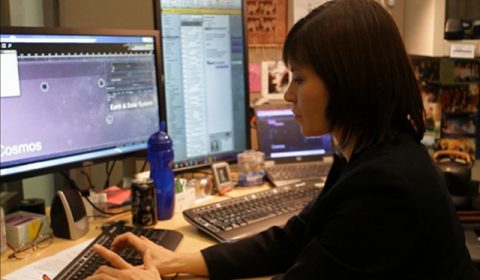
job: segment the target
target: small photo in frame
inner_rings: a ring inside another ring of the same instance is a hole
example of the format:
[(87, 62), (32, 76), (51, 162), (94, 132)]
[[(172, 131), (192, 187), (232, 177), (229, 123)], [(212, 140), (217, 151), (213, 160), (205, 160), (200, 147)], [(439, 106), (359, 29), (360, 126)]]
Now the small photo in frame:
[(442, 113), (441, 134), (441, 138), (475, 138), (476, 136), (477, 129), (475, 115), (474, 113)]
[(412, 65), (414, 72), (415, 76), (418, 81), (428, 82), (439, 81), (440, 77), (440, 60), (435, 58), (423, 57), (418, 57), (414, 56), (412, 59)]
[(233, 189), (234, 184), (233, 183), (229, 166), (227, 162), (220, 162), (212, 164), (212, 169), (214, 177), (215, 185), (218, 191), (221, 195)]
[(261, 78), (262, 76), (262, 89), (261, 93), (263, 97), (269, 100), (273, 100), (278, 99), (282, 100), (283, 96), (289, 85), (292, 79), (292, 75), (282, 60), (277, 61), (263, 61), (261, 65), (262, 71)]
[(457, 82), (465, 82), (480, 81), (480, 61), (470, 60), (466, 60), (468, 61), (455, 61), (454, 66), (454, 81)]
[(425, 125), (427, 130), (432, 131), (437, 131), (440, 129), (441, 119), (441, 107), (439, 103), (426, 103), (428, 104), (424, 104), (426, 121)]

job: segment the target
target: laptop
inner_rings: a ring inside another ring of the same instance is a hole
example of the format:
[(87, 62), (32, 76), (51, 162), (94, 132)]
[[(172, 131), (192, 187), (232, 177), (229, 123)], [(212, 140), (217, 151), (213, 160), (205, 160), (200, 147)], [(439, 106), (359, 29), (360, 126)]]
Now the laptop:
[(274, 105), (266, 105), (255, 108), (256, 124), (259, 150), (265, 153), (266, 167), (266, 174), (268, 179), (276, 186), (281, 186), (306, 180), (318, 181), (319, 184), (324, 182), (333, 161), (333, 143), (331, 135), (327, 134), (322, 136), (308, 137), (303, 136), (301, 132), (300, 127), (296, 121), (290, 105), (284, 104), (276, 104)]

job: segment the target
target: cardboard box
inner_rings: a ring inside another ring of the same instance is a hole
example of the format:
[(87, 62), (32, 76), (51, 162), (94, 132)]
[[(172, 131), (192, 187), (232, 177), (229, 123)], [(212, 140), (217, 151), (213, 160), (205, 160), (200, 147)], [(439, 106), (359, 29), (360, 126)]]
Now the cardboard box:
[(5, 222), (7, 241), (8, 244), (15, 249), (18, 249), (33, 241), (36, 237), (38, 232), (40, 238), (44, 236), (48, 235), (52, 233), (49, 222), (46, 216), (40, 214), (23, 211), (16, 211), (16, 212), (9, 214), (5, 216)]

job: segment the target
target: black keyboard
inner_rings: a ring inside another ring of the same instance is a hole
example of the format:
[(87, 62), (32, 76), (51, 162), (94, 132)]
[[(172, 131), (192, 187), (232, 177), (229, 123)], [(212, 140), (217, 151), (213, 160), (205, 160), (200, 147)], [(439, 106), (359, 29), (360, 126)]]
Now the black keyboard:
[(301, 162), (303, 163), (281, 164), (277, 164), (266, 168), (267, 176), (272, 182), (276, 181), (297, 179), (312, 178), (319, 178), (327, 176), (331, 165), (324, 162)]
[(322, 188), (318, 186), (313, 182), (302, 182), (279, 187), (256, 193), (234, 198), (224, 201), (190, 209), (183, 211), (183, 215), (187, 221), (202, 231), (208, 234), (217, 240), (223, 242), (231, 242), (260, 232), (274, 226), (282, 226), (287, 222), (289, 218), (297, 214), (313, 199), (319, 194)]
[[(102, 245), (105, 247), (110, 248), (112, 242), (116, 236), (126, 232), (130, 232), (140, 236), (142, 235), (148, 238), (157, 244), (174, 251), (184, 236), (176, 231), (150, 228), (130, 227), (124, 226), (122, 222), (119, 223), (116, 223), (104, 229), (100, 235), (93, 241), (53, 279), (55, 280), (66, 279), (84, 279), (92, 274), (102, 265), (108, 265), (107, 262), (92, 250), (93, 245), (98, 244)], [(143, 263), (143, 257), (137, 253), (133, 248), (125, 248), (118, 254), (132, 265), (139, 265)]]

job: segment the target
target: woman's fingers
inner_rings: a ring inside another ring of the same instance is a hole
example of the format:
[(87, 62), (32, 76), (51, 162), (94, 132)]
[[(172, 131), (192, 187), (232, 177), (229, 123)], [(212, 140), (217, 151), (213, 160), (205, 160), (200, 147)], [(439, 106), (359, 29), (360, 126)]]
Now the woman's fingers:
[(146, 247), (143, 241), (137, 236), (130, 232), (127, 232), (127, 233), (117, 236), (112, 243), (112, 250), (117, 251), (123, 248), (128, 247), (132, 247), (143, 254), (146, 248)]
[(127, 262), (122, 258), (114, 252), (98, 244), (93, 246), (93, 250), (102, 257), (110, 263), (113, 267), (123, 269), (130, 268), (133, 266)]
[(145, 252), (143, 257), (144, 265), (144, 269), (149, 270), (152, 268), (156, 268), (155, 267), (153, 260), (153, 259), (150, 253), (150, 249), (147, 248)]

